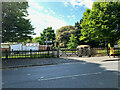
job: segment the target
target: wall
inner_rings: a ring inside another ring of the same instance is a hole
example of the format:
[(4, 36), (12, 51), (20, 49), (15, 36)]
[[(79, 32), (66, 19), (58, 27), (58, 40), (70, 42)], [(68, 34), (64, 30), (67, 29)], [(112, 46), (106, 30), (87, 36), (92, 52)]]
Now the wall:
[(18, 44), (16, 45), (10, 45), (11, 49), (11, 51), (14, 50), (15, 52), (15, 50), (19, 51), (17, 50), (22, 50), (22, 44)]
[(30, 49), (33, 50), (39, 50), (39, 46), (23, 46), (23, 50), (30, 51)]

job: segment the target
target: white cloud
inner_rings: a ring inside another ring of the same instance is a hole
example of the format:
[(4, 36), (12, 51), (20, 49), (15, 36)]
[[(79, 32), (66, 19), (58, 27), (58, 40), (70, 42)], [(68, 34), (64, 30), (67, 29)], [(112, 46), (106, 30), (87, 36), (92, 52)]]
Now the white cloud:
[(55, 12), (52, 13), (55, 14)]
[[(84, 5), (88, 8), (92, 9), (93, 1), (94, 0), (69, 0), (69, 3), (74, 7), (75, 7), (75, 5), (79, 6), (83, 6)], [(67, 1), (63, 4), (67, 3), (68, 3), (68, 1)], [(68, 4), (67, 4), (67, 5), (68, 5)]]
[(72, 15), (72, 17), (75, 17), (75, 15)]
[(70, 18), (70, 16), (66, 16), (69, 18)]
[(49, 8), (50, 12), (54, 14), (56, 14), (54, 11)]
[(69, 5), (69, 2), (65, 2), (64, 5), (67, 6)]
[(66, 26), (68, 24), (63, 20), (61, 20), (48, 14), (44, 14), (34, 10), (30, 9), (28, 9), (29, 15), (28, 19), (29, 17), (31, 21), (31, 24), (35, 27), (36, 27), (34, 32), (38, 35), (32, 37), (36, 37), (40, 35), (40, 34), (43, 30), (44, 29), (51, 26), (52, 28), (56, 30), (63, 26)]
[(48, 10), (45, 10), (45, 12), (48, 12)]
[(34, 8), (40, 10), (44, 8), (37, 3), (35, 2), (32, 3), (29, 3), (30, 6), (34, 6)]
[(50, 10), (50, 12), (53, 12), (53, 10)]

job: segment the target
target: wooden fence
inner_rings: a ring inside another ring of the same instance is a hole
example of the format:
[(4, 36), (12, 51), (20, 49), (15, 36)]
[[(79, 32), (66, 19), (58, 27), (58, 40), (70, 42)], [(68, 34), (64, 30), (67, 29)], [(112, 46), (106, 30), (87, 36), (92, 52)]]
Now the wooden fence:
[[(107, 48), (93, 48), (94, 54), (96, 56), (105, 56), (109, 55), (110, 51), (110, 50), (109, 48), (107, 52)], [(114, 51), (116, 56), (120, 55), (120, 48), (114, 48)]]

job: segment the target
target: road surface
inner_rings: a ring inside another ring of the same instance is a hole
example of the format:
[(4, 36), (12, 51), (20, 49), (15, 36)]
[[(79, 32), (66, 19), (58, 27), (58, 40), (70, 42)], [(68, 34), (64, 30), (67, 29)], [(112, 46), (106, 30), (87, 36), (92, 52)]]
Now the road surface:
[(105, 62), (99, 64), (97, 63), (84, 62), (80, 61), (82, 62), (70, 63), (55, 65), (42, 66), (32, 67), (27, 67), (21, 68), (9, 69), (3, 70), (3, 80), (2, 84), (3, 88), (118, 88), (118, 71), (117, 73), (118, 67), (118, 63), (117, 61)]

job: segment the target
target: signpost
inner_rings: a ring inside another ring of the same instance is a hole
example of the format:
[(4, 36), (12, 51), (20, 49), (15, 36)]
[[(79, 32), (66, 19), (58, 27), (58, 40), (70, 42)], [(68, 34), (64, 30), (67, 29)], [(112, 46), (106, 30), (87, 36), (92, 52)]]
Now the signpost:
[(114, 45), (114, 48), (119, 48), (119, 46), (118, 45)]
[(45, 41), (45, 43), (52, 43), (52, 41)]

